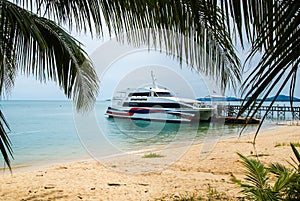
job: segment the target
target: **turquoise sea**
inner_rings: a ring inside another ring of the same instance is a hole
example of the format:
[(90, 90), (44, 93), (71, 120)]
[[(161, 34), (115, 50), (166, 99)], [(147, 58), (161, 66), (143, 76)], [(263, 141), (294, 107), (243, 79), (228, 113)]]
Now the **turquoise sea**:
[(72, 160), (89, 156), (87, 154), (81, 145), (76, 133), (76, 129), (74, 125), (73, 116), (72, 102), (66, 101), (1, 101), (1, 109), (5, 116), (10, 126), (11, 130), (9, 134), (13, 150), (14, 161), (12, 160), (12, 167), (25, 166), (35, 166), (42, 165), (46, 163), (62, 162), (66, 160)]
[[(71, 101), (14, 101), (1, 101), (1, 109), (10, 125), (11, 129), (9, 136), (12, 144), (14, 160), (12, 160), (12, 164), (13, 168), (22, 167), (34, 167), (87, 159), (92, 158), (93, 152), (92, 148), (101, 150), (101, 154), (111, 154), (105, 152), (104, 143), (108, 142), (114, 147), (122, 151), (136, 151), (162, 145), (172, 143), (195, 142), (211, 139), (218, 139), (226, 137), (238, 136), (242, 126), (207, 123), (201, 123), (198, 125), (154, 122), (115, 120), (107, 118), (104, 114), (106, 109), (110, 102), (104, 101), (99, 101), (96, 103), (95, 110), (96, 123), (104, 137), (104, 141), (94, 139), (88, 126), (82, 133), (82, 128), (78, 128), (74, 120), (73, 105)], [(256, 127), (250, 126), (246, 132), (254, 131)], [(4, 164), (2, 157), (0, 161)], [(81, 130), (78, 134), (77, 130)], [(270, 124), (265, 125), (270, 126)]]

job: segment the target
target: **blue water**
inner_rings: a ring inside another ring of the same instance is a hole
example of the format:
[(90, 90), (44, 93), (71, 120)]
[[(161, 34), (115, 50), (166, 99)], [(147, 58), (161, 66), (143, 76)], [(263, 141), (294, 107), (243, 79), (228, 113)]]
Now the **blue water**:
[[(82, 132), (78, 135), (74, 119), (72, 102), (68, 101), (1, 101), (1, 109), (10, 125), (11, 129), (9, 136), (12, 144), (14, 160), (12, 160), (12, 167), (18, 167), (27, 166), (31, 167), (45, 164), (62, 163), (70, 161), (85, 159), (91, 157), (89, 148), (94, 146), (99, 150), (105, 142), (100, 140), (96, 141), (97, 137), (93, 138), (87, 126), (86, 134)], [(97, 101), (95, 108), (96, 119), (98, 125), (108, 142), (119, 149), (124, 151), (146, 149), (150, 147), (172, 143), (179, 143), (193, 141), (200, 141), (209, 138), (219, 138), (231, 136), (238, 136), (241, 126), (237, 126), (207, 123), (200, 123), (199, 125), (153, 122), (118, 120), (108, 119), (104, 114), (109, 102)], [(250, 127), (248, 129), (253, 131), (256, 127)], [(0, 162), (4, 163), (1, 157)]]
[(12, 162), (12, 166), (28, 166), (42, 164), (46, 162), (51, 163), (55, 161), (76, 159), (82, 157), (86, 157), (87, 155), (78, 139), (74, 125), (73, 116), (72, 103), (67, 101), (1, 101), (1, 108), (11, 128), (9, 135), (12, 144), (14, 160)]

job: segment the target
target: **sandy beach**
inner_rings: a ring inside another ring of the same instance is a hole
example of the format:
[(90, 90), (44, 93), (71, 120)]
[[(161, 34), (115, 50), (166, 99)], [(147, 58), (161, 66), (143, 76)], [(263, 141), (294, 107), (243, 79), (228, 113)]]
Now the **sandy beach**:
[[(7, 171), (1, 174), (0, 200), (113, 200), (174, 200), (194, 196), (199, 196), (204, 199), (208, 199), (211, 196), (218, 196), (224, 200), (235, 200), (241, 196), (240, 189), (232, 180), (233, 175), (240, 179), (244, 177), (243, 172), (244, 171), (239, 158), (236, 153), (239, 152), (248, 157), (254, 157), (255, 153), (261, 156), (258, 159), (266, 163), (275, 162), (279, 162), (287, 165), (293, 155), (290, 146), (275, 146), (281, 143), (300, 142), (300, 126), (279, 126), (274, 128), (265, 130), (259, 134), (256, 140), (255, 149), (252, 143), (254, 135), (249, 135), (220, 140), (206, 156), (200, 153), (207, 144), (203, 143), (195, 143), (191, 146), (185, 147), (186, 150), (181, 157), (169, 161), (170, 157), (178, 150), (174, 149), (170, 150), (160, 150), (154, 151), (162, 156), (161, 158), (143, 158), (145, 153), (135, 154), (133, 158), (123, 157), (108, 161), (103, 163), (92, 159), (84, 161), (56, 165), (37, 170), (15, 171), (11, 174)], [(139, 164), (134, 168), (147, 167), (141, 172), (132, 171), (132, 164)], [(156, 166), (165, 162), (169, 165)]]

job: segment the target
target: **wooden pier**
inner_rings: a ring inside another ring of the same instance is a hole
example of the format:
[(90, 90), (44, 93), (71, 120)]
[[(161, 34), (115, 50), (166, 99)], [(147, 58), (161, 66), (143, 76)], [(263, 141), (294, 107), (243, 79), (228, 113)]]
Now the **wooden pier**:
[[(259, 119), (263, 117), (266, 113), (268, 111), (266, 118), (268, 119), (285, 120), (300, 120), (300, 107), (280, 106), (271, 106), (273, 107), (266, 106), (262, 106), (258, 108), (257, 112), (254, 117)], [(223, 111), (222, 112), (228, 117), (235, 117), (238, 113), (241, 107), (240, 105), (226, 105)], [(244, 114), (245, 117), (249, 110), (246, 110)]]

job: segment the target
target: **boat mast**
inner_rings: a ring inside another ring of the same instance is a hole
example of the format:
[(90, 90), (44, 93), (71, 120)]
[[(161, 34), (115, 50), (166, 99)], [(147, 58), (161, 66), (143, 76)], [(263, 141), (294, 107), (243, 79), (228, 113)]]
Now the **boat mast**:
[(158, 88), (156, 83), (156, 79), (153, 71), (151, 71), (151, 75), (153, 84), (153, 88), (156, 89)]

